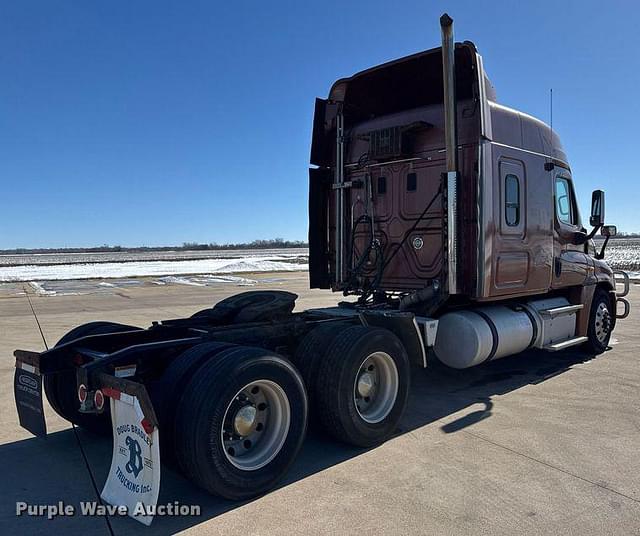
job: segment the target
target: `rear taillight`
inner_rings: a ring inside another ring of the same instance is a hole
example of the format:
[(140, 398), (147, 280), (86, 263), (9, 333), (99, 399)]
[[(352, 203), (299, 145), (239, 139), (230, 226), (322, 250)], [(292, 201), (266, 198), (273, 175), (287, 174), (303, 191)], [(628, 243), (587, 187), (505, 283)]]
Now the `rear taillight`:
[(143, 428), (148, 435), (151, 435), (154, 429), (153, 425), (149, 419), (145, 418), (141, 421), (141, 424)]
[(81, 384), (78, 388), (78, 393), (77, 391), (78, 398), (81, 403), (84, 403), (87, 397), (87, 389), (85, 385)]
[(94, 406), (99, 412), (103, 409), (105, 401), (105, 397), (102, 391), (100, 390), (96, 390), (94, 394)]

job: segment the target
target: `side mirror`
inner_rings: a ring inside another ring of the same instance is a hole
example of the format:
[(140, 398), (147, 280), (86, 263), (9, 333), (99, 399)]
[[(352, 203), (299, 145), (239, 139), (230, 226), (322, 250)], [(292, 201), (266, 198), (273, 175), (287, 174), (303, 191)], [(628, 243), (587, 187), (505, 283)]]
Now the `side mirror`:
[(604, 191), (600, 190), (594, 190), (592, 194), (592, 198), (590, 218), (589, 222), (592, 227), (598, 227), (604, 225), (605, 213), (605, 195)]
[(603, 259), (606, 247), (609, 241), (610, 237), (617, 235), (617, 229), (615, 225), (605, 225), (607, 226), (602, 226), (601, 231), (601, 235), (605, 237), (604, 243), (602, 245), (600, 253), (597, 253), (596, 256), (597, 259)]

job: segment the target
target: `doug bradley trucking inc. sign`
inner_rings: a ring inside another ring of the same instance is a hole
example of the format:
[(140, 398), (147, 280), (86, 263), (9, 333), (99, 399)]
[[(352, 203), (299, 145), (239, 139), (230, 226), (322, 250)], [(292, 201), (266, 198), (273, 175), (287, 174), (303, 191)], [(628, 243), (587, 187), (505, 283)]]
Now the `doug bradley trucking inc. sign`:
[(143, 418), (143, 413), (137, 398), (121, 392), (119, 399), (110, 398), (113, 426), (113, 450), (111, 466), (108, 478), (100, 496), (110, 504), (126, 506), (128, 514), (146, 525), (151, 524), (158, 497), (160, 482), (159, 433), (156, 427), (150, 435), (140, 425)]

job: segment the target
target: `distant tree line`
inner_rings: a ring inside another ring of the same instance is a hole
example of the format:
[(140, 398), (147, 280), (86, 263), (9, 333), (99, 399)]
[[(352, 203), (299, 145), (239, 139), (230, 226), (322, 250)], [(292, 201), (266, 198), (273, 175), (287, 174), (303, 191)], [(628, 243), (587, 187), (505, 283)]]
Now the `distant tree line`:
[[(632, 239), (640, 238), (640, 233), (632, 232), (630, 232), (618, 231), (616, 235), (612, 237), (611, 236), (611, 240), (621, 239), (625, 239), (634, 238)], [(596, 239), (600, 239), (604, 240), (604, 236), (603, 238), (598, 232), (594, 238)]]
[(174, 251), (178, 250), (191, 251), (221, 250), (260, 249), (297, 248), (309, 247), (307, 243), (303, 241), (299, 241), (285, 240), (281, 238), (257, 240), (246, 243), (233, 243), (219, 244), (214, 242), (210, 243), (185, 242), (180, 246), (151, 246), (125, 247), (118, 245), (105, 245), (93, 247), (58, 248), (20, 248), (0, 250), (1, 254), (31, 254), (54, 253), (94, 253), (127, 252), (166, 251)]
[(640, 238), (640, 233), (627, 233), (629, 232), (618, 231), (618, 232), (616, 236), (611, 238), (617, 238), (617, 237), (624, 238)]
[(214, 242), (206, 244), (191, 242), (184, 242), (180, 249), (192, 251), (207, 250), (250, 249), (267, 249), (290, 248), (295, 248), (308, 247), (307, 243), (303, 241), (297, 241), (285, 240), (281, 238), (274, 238), (276, 239), (258, 240), (247, 243), (233, 243), (219, 244)]

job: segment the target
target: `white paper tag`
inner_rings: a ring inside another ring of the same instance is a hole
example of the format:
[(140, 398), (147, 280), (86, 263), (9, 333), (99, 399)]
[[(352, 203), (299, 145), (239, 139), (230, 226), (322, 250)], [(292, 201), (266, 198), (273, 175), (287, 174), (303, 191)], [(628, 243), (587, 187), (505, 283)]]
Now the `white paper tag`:
[(137, 367), (134, 363), (131, 365), (127, 365), (119, 367), (115, 367), (115, 377), (120, 378), (125, 378), (130, 377), (135, 375)]
[(150, 525), (153, 519), (152, 513), (157, 503), (160, 481), (159, 434), (157, 428), (149, 436), (141, 425), (142, 413), (137, 397), (126, 396), (119, 400), (110, 398), (113, 432), (113, 450), (111, 466), (107, 480), (101, 494), (102, 499), (115, 506), (126, 506), (130, 516), (146, 525)]

